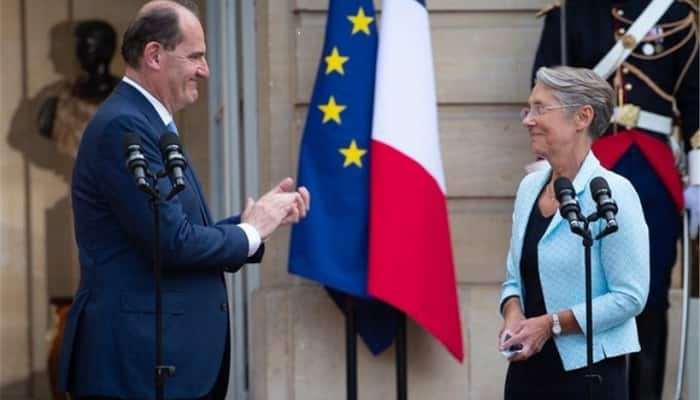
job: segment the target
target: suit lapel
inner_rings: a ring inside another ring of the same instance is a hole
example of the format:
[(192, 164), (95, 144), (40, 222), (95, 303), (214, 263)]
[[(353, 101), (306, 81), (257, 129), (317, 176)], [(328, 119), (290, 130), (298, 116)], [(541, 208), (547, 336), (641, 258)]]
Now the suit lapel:
[(521, 215), (526, 217), (520, 219), (518, 230), (518, 237), (524, 238), (531, 211), (536, 206), (536, 202), (541, 189), (545, 185), (551, 174), (551, 169), (542, 172), (540, 176), (532, 180), (526, 189), (522, 193), (523, 199), (520, 201), (518, 210), (516, 210), (516, 215)]
[[(159, 143), (160, 137), (163, 133), (168, 132), (168, 129), (152, 104), (135, 88), (129, 84), (122, 81), (117, 86), (114, 91), (114, 95), (123, 96), (130, 104), (134, 104), (138, 110), (142, 112), (153, 128), (153, 132), (148, 132), (148, 134), (154, 135), (155, 142)], [(185, 177), (189, 184), (189, 188), (194, 191), (198, 200), (201, 217), (204, 225), (212, 225), (211, 217), (204, 198), (199, 181), (191, 161), (184, 150), (182, 150), (187, 162), (187, 168), (185, 168)]]
[(146, 133), (153, 135), (157, 142), (161, 132), (165, 131), (166, 128), (157, 112), (153, 106), (136, 88), (125, 82), (121, 81), (116, 87), (113, 93), (113, 95), (124, 97), (126, 101), (126, 104), (131, 104), (144, 115), (154, 129), (154, 131)]
[(191, 182), (191, 189), (194, 190), (197, 197), (199, 199), (200, 211), (204, 225), (212, 225), (212, 220), (201, 189), (201, 186), (195, 172), (194, 167), (190, 159), (183, 149), (183, 152), (187, 162), (187, 167), (185, 171), (186, 178)]

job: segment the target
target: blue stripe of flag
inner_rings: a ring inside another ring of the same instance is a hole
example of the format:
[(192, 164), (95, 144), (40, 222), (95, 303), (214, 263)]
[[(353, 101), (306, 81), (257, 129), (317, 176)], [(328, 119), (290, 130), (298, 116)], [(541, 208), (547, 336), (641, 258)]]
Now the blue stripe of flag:
[[(313, 196), (313, 206), (307, 217), (292, 228), (288, 271), (324, 284), (342, 309), (348, 294), (354, 296), (358, 330), (372, 352), (378, 353), (390, 345), (395, 333), (395, 312), (384, 304), (367, 297), (369, 177), (369, 150), (372, 119), (377, 41), (377, 26), (372, 0), (330, 0), (324, 43), (301, 143), (298, 171), (298, 183), (307, 187)], [(342, 75), (337, 69), (328, 73), (327, 57), (349, 57), (342, 64)], [(365, 151), (364, 156), (349, 159), (354, 162), (348, 164), (348, 158), (341, 151), (350, 149), (352, 142), (357, 149)], [(330, 116), (318, 107), (330, 105), (331, 97), (337, 106), (346, 108)], [(331, 118), (324, 123), (324, 116)]]

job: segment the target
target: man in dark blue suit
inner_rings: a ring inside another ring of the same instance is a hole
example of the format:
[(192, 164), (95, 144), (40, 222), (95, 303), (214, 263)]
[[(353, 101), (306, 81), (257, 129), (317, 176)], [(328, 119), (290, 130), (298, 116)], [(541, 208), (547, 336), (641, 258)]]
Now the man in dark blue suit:
[[(122, 53), (127, 66), (125, 76), (88, 125), (82, 139), (73, 171), (72, 194), (76, 236), (80, 253), (81, 281), (66, 324), (58, 380), (59, 388), (72, 394), (74, 398), (154, 399), (155, 331), (153, 257), (153, 218), (148, 196), (137, 189), (130, 171), (125, 166), (124, 141), (127, 131), (138, 134), (151, 171), (163, 170), (163, 163), (158, 144), (162, 133), (175, 130), (172, 114), (197, 100), (199, 82), (209, 76), (204, 35), (195, 7), (184, 1), (158, 0), (145, 4), (124, 34)], [(168, 399), (224, 398), (227, 383), (228, 347), (226, 296), (222, 270), (235, 271), (247, 262), (260, 262), (263, 250), (262, 243), (279, 225), (294, 222), (305, 216), (309, 206), (309, 192), (303, 188), (293, 191), (291, 178), (287, 178), (257, 201), (250, 200), (242, 214), (216, 223), (212, 220), (194, 170), (190, 164), (185, 171), (186, 189), (162, 205), (160, 211), (161, 232), (159, 244), (163, 267), (162, 294), (163, 364), (176, 366), (175, 374), (167, 380), (165, 395)], [(169, 194), (172, 185), (166, 178), (159, 181), (160, 193)]]

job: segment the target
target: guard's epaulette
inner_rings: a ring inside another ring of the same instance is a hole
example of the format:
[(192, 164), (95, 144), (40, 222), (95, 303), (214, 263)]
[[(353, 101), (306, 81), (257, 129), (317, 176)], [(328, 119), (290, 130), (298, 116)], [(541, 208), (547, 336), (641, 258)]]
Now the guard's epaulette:
[(700, 149), (700, 129), (698, 129), (692, 136), (690, 140), (691, 148), (692, 149)]
[(555, 9), (560, 7), (560, 3), (561, 2), (557, 1), (552, 4), (550, 4), (546, 6), (541, 9), (535, 14), (536, 18), (539, 18), (546, 15), (546, 14)]

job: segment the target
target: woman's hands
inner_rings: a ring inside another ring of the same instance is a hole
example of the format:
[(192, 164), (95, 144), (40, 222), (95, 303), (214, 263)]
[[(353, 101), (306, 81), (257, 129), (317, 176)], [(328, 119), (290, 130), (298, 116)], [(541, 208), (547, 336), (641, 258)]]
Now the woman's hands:
[(520, 300), (516, 297), (512, 297), (506, 301), (503, 306), (503, 310), (504, 322), (498, 334), (499, 346), (499, 351), (503, 350), (500, 342), (504, 332), (508, 332), (511, 336), (515, 330), (525, 318), (525, 317), (520, 306)]
[[(512, 346), (518, 345), (522, 345), (522, 349), (509, 357), (509, 361), (520, 361), (528, 359), (533, 355), (539, 353), (546, 342), (552, 336), (552, 317), (548, 314), (531, 318), (525, 318), (518, 297), (512, 297), (504, 302), (503, 309), (504, 322), (499, 332), (499, 351), (505, 351)], [(500, 342), (504, 332), (507, 332), (510, 337), (506, 341)]]
[(521, 344), (523, 349), (509, 358), (509, 361), (523, 361), (540, 352), (546, 342), (552, 335), (552, 320), (551, 315), (547, 314), (527, 319), (523, 318), (510, 324), (509, 328), (511, 337), (500, 345), (500, 350), (502, 351), (514, 345)]
[(504, 302), (502, 309), (504, 320), (503, 324), (498, 334), (498, 348), (501, 353), (508, 358), (512, 357), (510, 346), (503, 346), (506, 339), (511, 337), (514, 330), (520, 326), (521, 322), (525, 320), (525, 317), (522, 311), (519, 298), (517, 297), (511, 297)]

